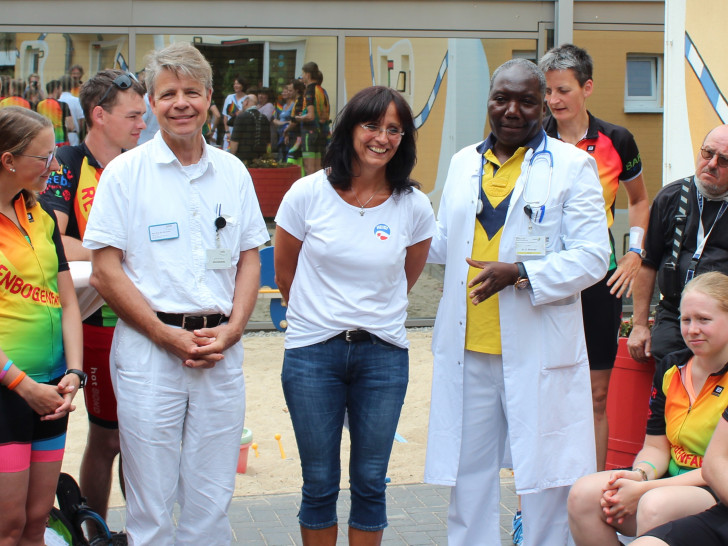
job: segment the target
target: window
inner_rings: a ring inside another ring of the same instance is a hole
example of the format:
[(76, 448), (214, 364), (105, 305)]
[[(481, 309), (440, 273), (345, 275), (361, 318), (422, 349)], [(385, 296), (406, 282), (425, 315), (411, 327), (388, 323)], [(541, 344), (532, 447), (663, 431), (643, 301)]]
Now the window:
[(121, 37), (116, 39), (93, 41), (89, 44), (90, 62), (89, 67), (92, 74), (105, 69), (120, 68), (125, 69), (126, 62), (124, 58), (123, 51), (126, 47), (127, 37)]
[(625, 85), (625, 101), (624, 108), (625, 112), (637, 112), (644, 113), (652, 112), (659, 113), (663, 112), (662, 103), (662, 57), (655, 55), (640, 55), (628, 54), (627, 59)]
[[(32, 41), (23, 41), (20, 48), (20, 78), (25, 79), (32, 73), (43, 74), (45, 63), (49, 49), (47, 43), (43, 40), (34, 40)], [(41, 86), (45, 85), (43, 79), (41, 79)]]
[(538, 64), (538, 56), (536, 50), (512, 50), (512, 58), (516, 59), (517, 58), (522, 58), (530, 61), (534, 63), (534, 64)]

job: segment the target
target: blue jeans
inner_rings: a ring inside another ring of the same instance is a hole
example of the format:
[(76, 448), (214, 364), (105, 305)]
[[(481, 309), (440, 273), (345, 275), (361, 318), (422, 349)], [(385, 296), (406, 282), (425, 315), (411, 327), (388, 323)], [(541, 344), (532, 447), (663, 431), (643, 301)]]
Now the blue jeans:
[(299, 522), (302, 527), (313, 529), (327, 528), (337, 523), (336, 502), (338, 497), (341, 471), (340, 448), (344, 417), (347, 412), (351, 440), (350, 471), (351, 507), (348, 526), (367, 531), (377, 531), (386, 527), (385, 478), (394, 437), (408, 383), (408, 350), (397, 347), (372, 336), (370, 341), (348, 342), (341, 339), (331, 339), (310, 346), (285, 350), (282, 374), (283, 390), (294, 428), (302, 467), (303, 483)]

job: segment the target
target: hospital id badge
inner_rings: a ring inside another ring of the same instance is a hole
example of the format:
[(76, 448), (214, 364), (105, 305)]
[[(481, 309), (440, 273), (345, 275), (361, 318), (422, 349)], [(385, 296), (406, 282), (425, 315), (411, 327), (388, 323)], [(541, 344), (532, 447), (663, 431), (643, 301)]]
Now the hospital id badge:
[(230, 249), (224, 248), (206, 249), (206, 269), (212, 270), (217, 269), (227, 269), (231, 267), (231, 253)]
[(150, 242), (154, 242), (179, 238), (179, 228), (177, 222), (171, 222), (171, 223), (151, 225), (148, 228)]
[(523, 258), (534, 257), (542, 257), (546, 255), (546, 236), (517, 236), (515, 239), (515, 248), (517, 257)]

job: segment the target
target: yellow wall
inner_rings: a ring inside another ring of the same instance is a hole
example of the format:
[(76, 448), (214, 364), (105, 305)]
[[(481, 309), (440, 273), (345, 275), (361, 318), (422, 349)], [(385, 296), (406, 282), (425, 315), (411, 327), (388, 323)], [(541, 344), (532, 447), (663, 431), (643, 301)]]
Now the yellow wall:
[[(66, 63), (67, 41), (61, 33), (50, 33), (45, 36), (45, 41), (49, 49), (41, 76), (44, 84), (51, 80), (58, 78), (66, 73)], [(84, 80), (91, 76), (89, 66), (91, 54), (91, 43), (98, 41), (108, 41), (122, 38), (126, 39), (128, 35), (118, 34), (109, 34), (101, 35), (94, 33), (70, 33), (72, 49), (69, 65), (81, 64), (85, 71)], [(23, 41), (36, 41), (39, 33), (16, 33), (16, 46), (20, 51)], [(128, 61), (128, 42), (122, 48), (121, 52)], [(20, 58), (16, 64), (16, 72), (20, 77)]]
[[(434, 190), (441, 145), (447, 83), (446, 75), (441, 84), (439, 93), (423, 126), (419, 128), (417, 138), (417, 163), (411, 176), (422, 184), (422, 190), (427, 193)], [(429, 98), (441, 64), (447, 50), (448, 41), (444, 38), (407, 38), (412, 45), (411, 74), (414, 84), (413, 91), (412, 109), (415, 116), (423, 110)], [(346, 42), (346, 72), (345, 76), (347, 97), (351, 97), (363, 88), (370, 86), (372, 81), (369, 54), (369, 37), (347, 37)], [(375, 57), (379, 48), (386, 50), (404, 38), (399, 37), (371, 38), (372, 51)]]
[[(643, 165), (643, 173), (649, 196), (650, 202), (662, 186), (662, 142), (663, 114), (624, 113), (624, 100), (627, 53), (646, 53), (663, 55), (663, 32), (650, 32), (574, 31), (575, 44), (586, 49), (594, 59), (594, 92), (588, 100), (588, 108), (596, 116), (612, 123), (626, 127), (634, 135), (639, 148)], [(620, 209), (627, 209), (626, 193), (622, 188), (618, 194), (616, 206)]]
[[(483, 44), (489, 66), (490, 74), (497, 68), (505, 62), (513, 58), (513, 53), (517, 51), (537, 51), (537, 44), (536, 40), (524, 39), (484, 39)], [(484, 138), (489, 134), (490, 130), (489, 124), (486, 124), (484, 131)], [(482, 100), (488, 100), (485, 95)]]
[[(136, 37), (136, 44), (135, 67), (137, 72), (141, 71), (145, 66), (145, 59), (147, 54), (154, 49), (154, 35), (148, 35), (138, 34)], [(165, 40), (165, 44), (167, 44), (169, 40)]]
[(336, 38), (332, 37), (307, 37), (305, 40), (306, 44), (304, 58), (304, 63), (311, 61), (316, 62), (324, 77), (323, 86), (328, 93), (332, 115), (337, 111), (337, 91), (336, 87), (337, 77), (337, 59)]
[[(725, 60), (726, 39), (722, 25), (715, 25), (719, 21), (724, 21), (728, 14), (728, 4), (723, 0), (689, 0), (686, 4), (686, 13), (685, 28), (705, 64), (723, 95), (728, 89), (728, 64)], [(706, 134), (713, 128), (722, 123), (690, 65), (686, 59), (685, 64), (685, 82), (690, 131), (693, 148), (692, 153), (696, 156)]]
[[(722, 123), (715, 110), (706, 96), (704, 89), (687, 61), (685, 61), (685, 85), (688, 102), (687, 106), (689, 115), (689, 123), (693, 148), (692, 155), (696, 156), (708, 131)], [(688, 175), (693, 173), (684, 173)]]

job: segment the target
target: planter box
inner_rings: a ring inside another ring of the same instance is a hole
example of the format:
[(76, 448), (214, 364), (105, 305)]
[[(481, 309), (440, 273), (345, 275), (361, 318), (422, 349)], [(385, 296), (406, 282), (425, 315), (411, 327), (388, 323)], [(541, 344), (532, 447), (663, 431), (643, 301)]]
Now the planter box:
[(274, 168), (252, 168), (248, 169), (252, 178), (255, 189), (262, 213), (264, 217), (275, 217), (279, 206), (284, 195), (295, 181), (301, 177), (301, 170), (299, 166), (290, 166), (292, 167)]
[(632, 359), (627, 348), (627, 338), (619, 338), (619, 346), (614, 368), (611, 375), (607, 404), (607, 413), (609, 424), (609, 434), (606, 470), (618, 468), (631, 467), (635, 456), (643, 446), (647, 419), (649, 400), (655, 368), (653, 359), (646, 363), (641, 363)]

